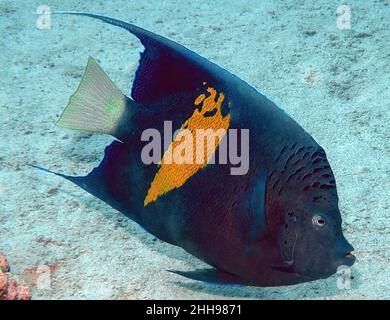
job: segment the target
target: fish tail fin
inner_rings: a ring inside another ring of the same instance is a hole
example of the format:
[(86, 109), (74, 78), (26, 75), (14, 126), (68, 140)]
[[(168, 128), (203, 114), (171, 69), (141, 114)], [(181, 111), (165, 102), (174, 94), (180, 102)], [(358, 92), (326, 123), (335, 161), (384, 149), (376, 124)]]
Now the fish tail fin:
[(81, 131), (108, 134), (120, 140), (120, 130), (123, 119), (129, 119), (130, 108), (127, 108), (134, 102), (123, 94), (111, 80), (93, 58), (90, 57), (83, 76), (79, 86), (75, 93), (70, 97), (69, 102), (56, 124), (61, 127)]

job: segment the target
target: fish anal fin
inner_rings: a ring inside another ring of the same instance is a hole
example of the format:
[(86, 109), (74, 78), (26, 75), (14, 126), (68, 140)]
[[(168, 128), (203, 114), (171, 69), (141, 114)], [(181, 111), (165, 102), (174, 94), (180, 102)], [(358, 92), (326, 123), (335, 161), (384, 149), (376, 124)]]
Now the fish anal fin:
[(98, 187), (97, 189), (98, 184), (92, 179), (90, 175), (84, 176), (72, 176), (53, 171), (47, 168), (46, 168), (31, 164), (26, 164), (29, 166), (42, 171), (45, 172), (61, 177), (75, 184), (81, 188), (95, 195), (96, 196), (98, 196)]
[[(117, 210), (123, 212), (128, 212), (127, 208), (131, 207), (131, 197), (133, 188), (131, 182), (131, 176), (125, 175), (124, 176), (121, 170), (125, 161), (127, 161), (128, 154), (132, 153), (132, 144), (122, 143), (118, 141), (113, 141), (110, 145), (105, 148), (104, 157), (100, 164), (85, 176), (71, 176), (56, 172), (50, 170), (36, 165), (28, 164), (30, 166), (45, 172), (57, 175), (75, 184), (89, 193), (98, 198)], [(123, 185), (127, 186), (124, 189)]]

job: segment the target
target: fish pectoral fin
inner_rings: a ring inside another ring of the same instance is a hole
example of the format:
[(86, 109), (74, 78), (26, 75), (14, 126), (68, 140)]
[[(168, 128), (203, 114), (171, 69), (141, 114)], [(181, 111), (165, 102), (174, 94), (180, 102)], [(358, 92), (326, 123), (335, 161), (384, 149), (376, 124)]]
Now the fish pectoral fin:
[(236, 224), (240, 232), (245, 243), (251, 245), (260, 240), (265, 233), (267, 228), (266, 213), (266, 207), (265, 200), (268, 171), (266, 169), (262, 169), (254, 181), (253, 187), (245, 197), (239, 206), (237, 214)]
[(296, 271), (295, 272), (294, 262), (292, 261), (286, 261), (288, 262), (283, 262), (274, 264), (270, 267), (273, 269), (281, 272), (288, 273), (295, 273)]
[(121, 119), (125, 114), (127, 110), (127, 103), (132, 101), (121, 93), (117, 87), (110, 79), (93, 58), (90, 57), (85, 71), (79, 86), (75, 93), (71, 96), (68, 104), (56, 124), (61, 127), (76, 130), (97, 133), (102, 133), (114, 136), (115, 138), (119, 139), (116, 135), (117, 129)]
[(167, 270), (167, 271), (193, 280), (205, 282), (215, 284), (219, 284), (229, 285), (237, 284), (235, 285), (243, 284), (239, 277), (224, 271), (215, 269), (199, 269), (194, 271), (189, 271)]

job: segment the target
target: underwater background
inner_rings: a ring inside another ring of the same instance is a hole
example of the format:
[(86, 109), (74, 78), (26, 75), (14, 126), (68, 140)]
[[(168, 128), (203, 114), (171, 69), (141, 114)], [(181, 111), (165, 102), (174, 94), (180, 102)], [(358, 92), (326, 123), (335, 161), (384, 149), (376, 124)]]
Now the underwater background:
[[(33, 299), (228, 299), (241, 298), (266, 299), (390, 299), (390, 274), (390, 87), (390, 0), (251, 1), (247, 0), (182, 1), (178, 0), (154, 1), (53, 1), (0, 1), (0, 251), (6, 255), (14, 275), (31, 288)], [(93, 56), (124, 93), (129, 93), (142, 45), (126, 31), (83, 17), (54, 15), (42, 23), (36, 13), (38, 6), (42, 9), (92, 12), (128, 21), (179, 42), (230, 71), (251, 84), (279, 105), (307, 130), (326, 151), (336, 177), (345, 237), (354, 245), (357, 261), (351, 271), (351, 278), (337, 274), (327, 279), (286, 287), (265, 288), (206, 284), (182, 278), (165, 270), (192, 270), (208, 266), (181, 249), (158, 240), (120, 213), (64, 179), (34, 170), (27, 163), (37, 164), (63, 173), (77, 175), (86, 174), (101, 161), (105, 146), (112, 141), (110, 137), (77, 133), (56, 127), (55, 122), (78, 86), (89, 56)], [(351, 14), (350, 25), (345, 21), (340, 24), (340, 15), (349, 8)]]

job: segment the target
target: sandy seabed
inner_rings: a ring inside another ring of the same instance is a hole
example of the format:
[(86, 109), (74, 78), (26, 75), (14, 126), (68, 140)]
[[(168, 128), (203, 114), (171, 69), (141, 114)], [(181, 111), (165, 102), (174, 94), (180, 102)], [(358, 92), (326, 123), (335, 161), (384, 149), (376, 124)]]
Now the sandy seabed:
[[(0, 6), (0, 192), (0, 250), (6, 254), (13, 273), (31, 286), (33, 299), (149, 299), (227, 299), (242, 298), (265, 299), (390, 299), (390, 273), (390, 203), (389, 188), (390, 166), (390, 0), (349, 1), (352, 17), (350, 30), (339, 30), (337, 26), (337, 8), (343, 2), (330, 0), (308, 1), (293, 0), (277, 1), (181, 1), (177, 0), (155, 1), (41, 1), (1, 1)], [(68, 10), (93, 12), (129, 21), (179, 42), (224, 67), (250, 83), (281, 106), (309, 132), (326, 151), (337, 180), (344, 233), (353, 246), (358, 260), (352, 269), (353, 280), (349, 289), (338, 289), (336, 276), (323, 280), (287, 287), (264, 288), (219, 286), (188, 280), (167, 272), (167, 269), (190, 270), (207, 266), (181, 249), (159, 241), (117, 211), (63, 179), (32, 170), (25, 163), (35, 163), (68, 174), (84, 175), (100, 162), (104, 148), (112, 138), (74, 133), (53, 125), (79, 83), (88, 58), (93, 55), (123, 92), (129, 92), (130, 82), (142, 47), (136, 38), (124, 31), (87, 18), (68, 16), (52, 16), (50, 29), (36, 29), (36, 8), (43, 4), (50, 6), (51, 10)], [(39, 277), (49, 273), (50, 277), (43, 280)]]

